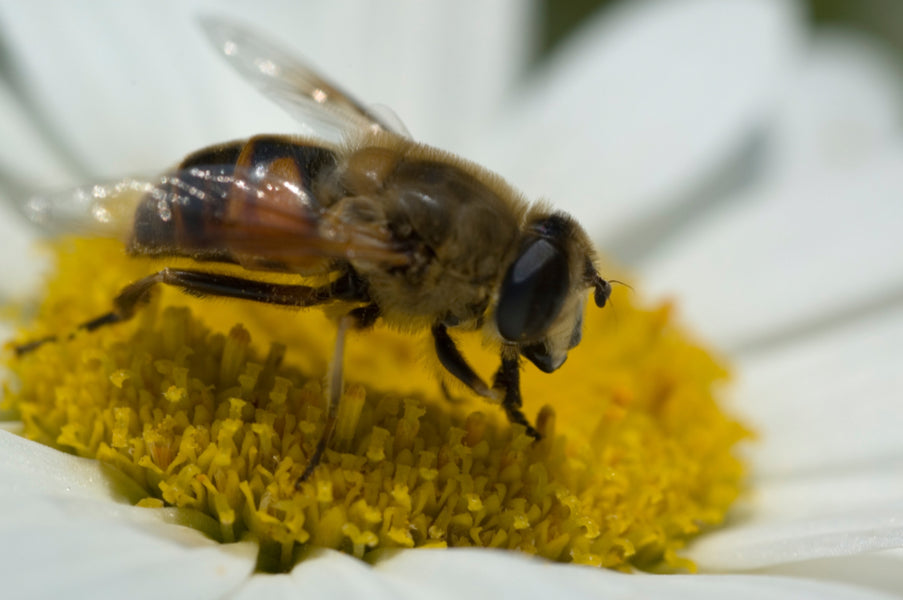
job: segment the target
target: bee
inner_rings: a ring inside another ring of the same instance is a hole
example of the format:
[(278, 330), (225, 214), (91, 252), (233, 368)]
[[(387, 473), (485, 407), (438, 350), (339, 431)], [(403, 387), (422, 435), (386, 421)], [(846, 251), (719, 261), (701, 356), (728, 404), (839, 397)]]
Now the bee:
[[(471, 162), (412, 140), (401, 124), (368, 108), (282, 49), (254, 33), (225, 21), (207, 19), (201, 24), (227, 60), (244, 77), (322, 136), (263, 135), (204, 148), (186, 157), (176, 169), (159, 177), (128, 180), (30, 199), (27, 208), (33, 220), (48, 227), (125, 233), (126, 249), (132, 255), (193, 258), (199, 268), (165, 268), (126, 286), (112, 301), (111, 310), (77, 326), (87, 332), (131, 319), (156, 285), (174, 286), (194, 296), (213, 296), (299, 308), (341, 302), (349, 308), (339, 320), (334, 352), (327, 376), (327, 411), (323, 431), (298, 481), (305, 481), (318, 465), (332, 435), (342, 391), (344, 338), (349, 328), (366, 329), (379, 320), (404, 331), (430, 329), (440, 365), (477, 395), (499, 401), (510, 422), (522, 425), (533, 438), (541, 437), (523, 413), (519, 377), (522, 358), (548, 373), (557, 370), (581, 339), (584, 308), (590, 289), (599, 308), (607, 304), (612, 285), (598, 274), (589, 235), (568, 214), (526, 200), (500, 177)], [(500, 345), (500, 364), (489, 386), (464, 359), (450, 333), (451, 329), (481, 331)], [(327, 276), (322, 286), (264, 282), (253, 275), (261, 271)], [(203, 269), (204, 263), (225, 263), (239, 266), (240, 277)], [(16, 346), (19, 354), (29, 353), (53, 337)]]

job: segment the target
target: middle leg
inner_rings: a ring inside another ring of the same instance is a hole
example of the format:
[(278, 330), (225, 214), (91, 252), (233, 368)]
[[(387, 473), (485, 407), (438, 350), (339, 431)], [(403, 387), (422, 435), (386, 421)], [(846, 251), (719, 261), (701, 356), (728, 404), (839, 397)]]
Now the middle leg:
[(542, 436), (530, 423), (522, 411), (522, 402), (520, 390), (519, 359), (516, 346), (506, 344), (501, 347), (501, 364), (494, 377), (493, 386), (491, 390), (487, 385), (475, 372), (461, 354), (444, 325), (436, 324), (432, 329), (437, 355), (444, 368), (480, 396), (495, 400), (501, 397), (502, 405), (510, 422), (525, 426), (528, 435), (538, 440)]
[(431, 330), (434, 340), (436, 352), (441, 364), (451, 374), (480, 396), (491, 399), (499, 398), (476, 373), (464, 358), (448, 333), (445, 324), (435, 324)]
[(504, 394), (502, 405), (510, 422), (522, 425), (526, 428), (526, 433), (537, 440), (541, 439), (541, 434), (532, 426), (522, 410), (522, 399), (520, 389), (520, 368), (518, 352), (516, 346), (504, 344), (501, 351), (501, 364), (494, 377), (493, 388)]
[(348, 329), (353, 326), (357, 329), (369, 328), (379, 316), (379, 307), (373, 303), (350, 311), (340, 319), (337, 331), (333, 355), (327, 376), (327, 408), (325, 421), (322, 433), (301, 475), (296, 482), (296, 489), (300, 488), (301, 484), (307, 480), (319, 464), (335, 429), (338, 409), (343, 392), (343, 363), (345, 339)]

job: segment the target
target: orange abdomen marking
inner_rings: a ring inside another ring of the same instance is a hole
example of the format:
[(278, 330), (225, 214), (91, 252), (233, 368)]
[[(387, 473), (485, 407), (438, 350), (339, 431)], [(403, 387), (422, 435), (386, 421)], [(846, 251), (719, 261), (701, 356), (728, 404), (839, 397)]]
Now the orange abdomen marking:
[(259, 136), (248, 140), (205, 148), (187, 157), (167, 180), (147, 195), (136, 210), (132, 237), (128, 249), (135, 254), (188, 256), (201, 260), (243, 263), (242, 256), (255, 248), (266, 250), (266, 241), (275, 237), (255, 235), (259, 230), (272, 233), (291, 232), (303, 237), (315, 224), (318, 199), (313, 197), (312, 183), (323, 173), (335, 168), (336, 158), (332, 150), (279, 136)]

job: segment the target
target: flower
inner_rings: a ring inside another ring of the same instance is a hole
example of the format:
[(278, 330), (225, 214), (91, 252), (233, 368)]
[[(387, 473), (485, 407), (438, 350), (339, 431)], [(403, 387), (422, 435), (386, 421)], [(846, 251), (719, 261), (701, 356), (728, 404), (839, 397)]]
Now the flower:
[[(3, 401), (21, 417), (25, 437), (118, 467), (145, 491), (136, 504), (155, 509), (165, 504), (215, 520), (214, 539), (226, 543), (252, 537), (259, 545), (258, 569), (278, 572), (293, 568), (298, 544), (339, 549), (367, 561), (385, 548), (485, 547), (518, 550), (554, 560), (612, 568), (679, 569), (693, 566), (677, 555), (688, 539), (719, 524), (739, 491), (743, 470), (731, 449), (748, 432), (718, 409), (715, 398), (726, 371), (675, 326), (669, 306), (646, 310), (632, 307), (625, 292), (613, 295), (618, 311), (586, 310), (582, 347), (554, 377), (526, 370), (520, 378), (525, 414), (533, 416), (544, 441), (535, 444), (522, 425), (512, 425), (482, 400), (462, 398), (453, 380), (429, 369), (430, 334), (400, 333), (380, 324), (345, 341), (342, 361), (348, 378), (329, 449), (308, 481), (297, 480), (320, 434), (325, 398), (321, 387), (335, 325), (322, 311), (301, 311), (286, 319), (285, 308), (187, 298), (176, 289), (164, 289), (130, 322), (99, 329), (18, 357), (9, 363), (15, 384)], [(80, 239), (57, 242), (56, 266), (38, 317), (24, 338), (39, 340), (71, 328), (74, 315), (103, 314), (122, 287), (175, 262), (125, 257), (119, 240)], [(456, 333), (456, 343), (479, 372), (496, 363), (496, 354), (481, 346), (480, 334)], [(269, 281), (297, 284), (298, 275), (256, 274)], [(78, 283), (96, 274), (89, 294)]]
[[(488, 119), (524, 58), (522, 36), (530, 17), (521, 4), (480, 6), (481, 19), (461, 18), (461, 5), (408, 9), (400, 14), (371, 11), (356, 25), (334, 9), (255, 5), (254, 17), (301, 48), (324, 49), (340, 81), (356, 81), (342, 72), (343, 57), (368, 57), (360, 96), (378, 98), (380, 89), (419, 139), (461, 152), (501, 172), (532, 196), (546, 195), (590, 225), (605, 247), (633, 263), (653, 289), (678, 293), (695, 328), (734, 351), (741, 378), (734, 409), (746, 415), (762, 439), (749, 453), (754, 469), (753, 495), (732, 526), (701, 539), (690, 553), (704, 571), (726, 571), (733, 575), (653, 577), (546, 564), (515, 555), (465, 550), (404, 552), (367, 565), (327, 551), (301, 563), (288, 575), (251, 576), (255, 553), (247, 542), (223, 546), (164, 518), (185, 518), (161, 508), (157, 514), (111, 501), (135, 492), (103, 475), (102, 468), (3, 434), (3, 579), (14, 593), (141, 593), (194, 597), (288, 593), (480, 596), (550, 592), (608, 596), (733, 593), (878, 597), (874, 588), (891, 588), (899, 555), (865, 553), (901, 547), (900, 443), (894, 416), (900, 414), (894, 350), (900, 350), (899, 277), (894, 267), (899, 179), (895, 74), (875, 59), (875, 50), (846, 35), (806, 39), (799, 16), (788, 2), (634, 2), (591, 23), (519, 91), (504, 113)], [(24, 185), (65, 183), (65, 176), (113, 176), (158, 166), (213, 140), (293, 127), (208, 58), (189, 20), (177, 10), (109, 4), (100, 16), (60, 4), (51, 19), (31, 8), (3, 6), (10, 48), (19, 52), (19, 80), (6, 71), (3, 120), (23, 143), (5, 148), (0, 163)], [(471, 69), (437, 68), (431, 49), (464, 39)], [(463, 36), (464, 27), (492, 27), (493, 36)], [(79, 56), (60, 72), (60, 47)], [(762, 159), (754, 171), (748, 156)], [(51, 138), (55, 152), (40, 144)]]

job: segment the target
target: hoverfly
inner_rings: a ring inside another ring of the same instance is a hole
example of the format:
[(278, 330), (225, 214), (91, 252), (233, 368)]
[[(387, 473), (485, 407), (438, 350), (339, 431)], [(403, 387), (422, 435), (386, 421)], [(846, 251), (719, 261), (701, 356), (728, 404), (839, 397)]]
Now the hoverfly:
[[(596, 305), (603, 307), (611, 294), (611, 285), (597, 273), (589, 236), (568, 214), (527, 202), (500, 177), (466, 160), (411, 140), (402, 125), (372, 111), (288, 53), (244, 29), (222, 21), (205, 20), (204, 27), (232, 67), (283, 107), (302, 114), (305, 123), (342, 136), (341, 144), (303, 136), (263, 135), (204, 148), (188, 156), (175, 170), (157, 178), (138, 179), (35, 198), (27, 205), (32, 219), (47, 226), (87, 225), (127, 229), (127, 251), (133, 255), (192, 258), (199, 268), (165, 268), (128, 285), (112, 300), (112, 310), (79, 324), (79, 329), (90, 331), (130, 319), (157, 284), (170, 285), (197, 296), (215, 296), (300, 308), (341, 301), (350, 307), (340, 321), (327, 383), (328, 405), (325, 426), (298, 482), (308, 479), (330, 441), (342, 392), (344, 339), (348, 328), (368, 328), (378, 319), (400, 329), (430, 328), (440, 364), (479, 396), (500, 400), (510, 422), (521, 424), (534, 439), (540, 436), (522, 412), (519, 373), (522, 356), (546, 373), (557, 370), (581, 339), (586, 292), (592, 288)], [(490, 387), (463, 358), (448, 330), (482, 330), (500, 343), (500, 364)], [(253, 278), (256, 271), (330, 275), (327, 283), (318, 287), (269, 283)], [(207, 262), (237, 264), (243, 271), (241, 277), (203, 270)], [(143, 191), (131, 205), (117, 201), (126, 189)], [(18, 354), (30, 352), (53, 337), (17, 346)]]

